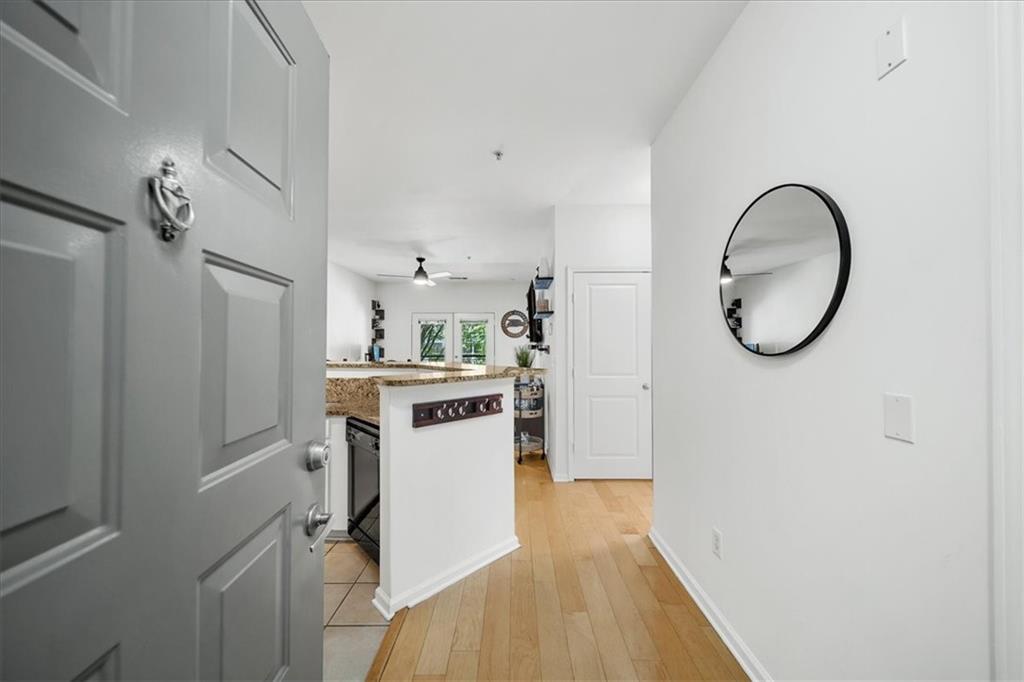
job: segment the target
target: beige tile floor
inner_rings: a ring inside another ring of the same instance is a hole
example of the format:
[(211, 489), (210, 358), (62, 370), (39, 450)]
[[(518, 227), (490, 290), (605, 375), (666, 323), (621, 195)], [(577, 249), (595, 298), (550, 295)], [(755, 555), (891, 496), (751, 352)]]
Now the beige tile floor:
[(378, 566), (353, 542), (329, 542), (325, 544), (324, 591), (324, 680), (364, 680), (386, 631), (388, 623), (373, 606), (371, 601), (379, 580)]

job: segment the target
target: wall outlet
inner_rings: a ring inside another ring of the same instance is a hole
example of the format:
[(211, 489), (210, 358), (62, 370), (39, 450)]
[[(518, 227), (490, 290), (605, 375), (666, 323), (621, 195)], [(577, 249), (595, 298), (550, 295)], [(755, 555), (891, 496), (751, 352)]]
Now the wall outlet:
[(722, 558), (722, 534), (720, 530), (716, 528), (712, 528), (711, 539), (711, 547), (713, 555), (720, 559)]

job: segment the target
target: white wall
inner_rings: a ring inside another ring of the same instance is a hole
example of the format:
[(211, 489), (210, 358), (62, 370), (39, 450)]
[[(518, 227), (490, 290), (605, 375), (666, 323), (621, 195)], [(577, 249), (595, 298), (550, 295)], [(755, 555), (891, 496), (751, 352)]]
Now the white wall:
[(412, 318), (414, 313), (493, 313), (495, 321), (495, 365), (515, 365), (514, 348), (528, 343), (526, 336), (515, 339), (505, 336), (500, 329), (501, 317), (512, 308), (526, 313), (526, 294), (529, 282), (493, 282), (471, 281), (440, 282), (434, 287), (420, 287), (406, 281), (396, 283), (382, 283), (377, 286), (378, 299), (385, 310), (385, 338), (383, 342), (387, 359), (397, 360), (418, 359), (413, 357), (412, 340)]
[(650, 205), (567, 205), (555, 207), (554, 226), (554, 283), (549, 294), (555, 312), (545, 330), (546, 340), (551, 346), (551, 361), (553, 369), (548, 379), (546, 388), (549, 411), (549, 467), (555, 480), (566, 480), (569, 474), (568, 394), (563, 388), (568, 386), (568, 364), (567, 331), (571, 315), (567, 294), (568, 290), (567, 278), (569, 269), (591, 267), (651, 267), (651, 222)]
[(365, 352), (371, 341), (370, 322), (370, 305), (375, 296), (375, 283), (333, 262), (329, 262), (327, 273), (328, 286), (327, 299), (327, 355), (329, 359), (338, 360), (346, 358), (352, 361), (362, 360)]
[[(655, 474), (654, 534), (674, 559), (688, 571), (765, 673), (777, 678), (988, 678), (990, 674), (987, 445), (988, 244), (986, 3), (873, 3), (787, 2), (749, 4), (654, 144), (652, 209), (654, 258)], [(746, 205), (763, 190), (786, 181), (809, 182), (832, 194), (848, 220), (853, 252), (849, 289), (832, 325), (813, 345), (793, 356), (760, 359), (731, 340), (718, 304), (719, 261), (731, 228)], [(889, 391), (912, 395), (916, 412), (917, 444), (886, 440), (882, 434), (882, 393)], [(874, 39), (902, 15), (906, 18), (910, 60), (880, 82), (875, 77)], [(712, 526), (724, 533), (722, 560), (709, 551)]]

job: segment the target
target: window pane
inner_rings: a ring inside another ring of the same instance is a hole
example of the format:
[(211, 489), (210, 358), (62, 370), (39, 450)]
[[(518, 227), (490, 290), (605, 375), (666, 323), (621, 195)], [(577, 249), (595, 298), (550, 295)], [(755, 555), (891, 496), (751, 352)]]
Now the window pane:
[(487, 357), (486, 337), (487, 325), (486, 321), (475, 321), (463, 320), (461, 324), (461, 355), (463, 363), (485, 365)]
[(425, 321), (420, 324), (420, 359), (426, 361), (442, 361), (446, 360), (445, 331), (446, 325), (444, 321)]

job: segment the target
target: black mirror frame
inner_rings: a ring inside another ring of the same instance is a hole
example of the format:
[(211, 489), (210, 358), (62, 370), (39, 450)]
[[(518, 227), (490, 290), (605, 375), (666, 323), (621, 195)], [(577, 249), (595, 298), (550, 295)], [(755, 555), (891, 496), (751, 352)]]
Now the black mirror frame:
[[(733, 335), (729, 334), (744, 350), (760, 357), (778, 357), (794, 353), (806, 347), (822, 334), (834, 317), (844, 296), (848, 283), (851, 261), (851, 246), (846, 220), (836, 202), (824, 191), (816, 187), (800, 183), (785, 183), (771, 188), (757, 196), (742, 213), (731, 231), (723, 252), (718, 271), (719, 273), (727, 257), (729, 246), (736, 231), (746, 215), (757, 202), (767, 195), (777, 190), (788, 187), (797, 187), (808, 190), (819, 198), (827, 207), (833, 219), (836, 228), (840, 246), (840, 260), (836, 283), (830, 302), (819, 322), (803, 340), (791, 348), (779, 353), (764, 353), (753, 350), (745, 345)], [(728, 319), (725, 312), (726, 308), (723, 296), (723, 287), (719, 282), (720, 306), (728, 330)]]

